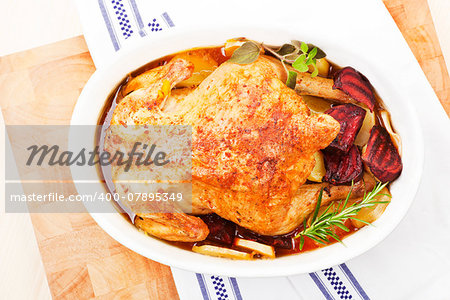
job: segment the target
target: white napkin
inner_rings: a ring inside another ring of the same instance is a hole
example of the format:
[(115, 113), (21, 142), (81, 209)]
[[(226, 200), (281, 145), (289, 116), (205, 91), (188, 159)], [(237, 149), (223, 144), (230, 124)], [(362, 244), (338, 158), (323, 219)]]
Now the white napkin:
[[(292, 29), (306, 27), (311, 29), (311, 35), (301, 38), (312, 42), (315, 36), (329, 36), (329, 42), (374, 55), (390, 68), (385, 76), (393, 80), (393, 74), (399, 78), (398, 88), (410, 98), (411, 103), (418, 111), (425, 141), (425, 165), (422, 180), (415, 200), (406, 217), (388, 238), (368, 252), (343, 264), (313, 273), (287, 277), (257, 279), (239, 278), (194, 273), (172, 268), (180, 299), (323, 299), (448, 299), (448, 284), (450, 280), (450, 197), (446, 189), (450, 181), (450, 122), (422, 71), (391, 17), (381, 1), (375, 0), (360, 1), (356, 0), (335, 1), (331, 0), (273, 2), (267, 0), (253, 1), (231, 0), (225, 2), (197, 1), (94, 0), (77, 0), (81, 20), (86, 40), (96, 66), (101, 67), (110, 62), (118, 51), (142, 40), (171, 30), (176, 27), (201, 26), (208, 31), (208, 25), (220, 22), (224, 24), (248, 23), (253, 24), (280, 24)], [(337, 33), (330, 36), (329, 31)]]

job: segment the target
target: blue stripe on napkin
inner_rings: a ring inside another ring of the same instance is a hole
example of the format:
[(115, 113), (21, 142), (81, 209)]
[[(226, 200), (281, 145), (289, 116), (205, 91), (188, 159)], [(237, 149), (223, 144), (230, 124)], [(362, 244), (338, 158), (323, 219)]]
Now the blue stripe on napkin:
[(98, 3), (106, 26), (113, 45), (113, 46), (116, 52), (120, 49), (120, 44), (117, 37), (115, 30), (112, 25), (110, 17), (106, 8), (103, 0), (98, 0)]
[[(196, 273), (196, 277), (204, 300), (243, 300), (236, 278), (232, 277), (225, 277), (213, 275), (207, 275), (206, 279), (204, 274)], [(228, 292), (231, 290), (232, 293)], [(228, 282), (225, 280), (228, 279)]]
[(200, 288), (204, 300), (209, 300), (211, 299), (209, 295), (209, 293), (206, 287), (205, 278), (204, 280), (203, 274), (196, 273), (196, 275)]
[(310, 273), (309, 275), (327, 300), (330, 299), (357, 299), (370, 300), (370, 299), (348, 267), (344, 264), (341, 265), (324, 269), (319, 272)]
[(138, 25), (139, 29), (139, 33), (141, 37), (143, 37), (147, 35), (144, 28), (145, 28), (145, 26), (143, 22), (137, 5), (135, 1), (136, 0), (129, 0), (130, 6), (132, 7), (132, 11)]
[(362, 299), (367, 300), (371, 300), (361, 286), (345, 263), (340, 265), (339, 266), (345, 275), (358, 292)]
[(169, 27), (174, 27), (175, 25), (170, 17), (167, 12), (165, 12), (161, 15)]
[[(320, 291), (326, 300), (333, 300), (337, 299), (344, 300), (349, 299), (356, 300), (360, 299), (367, 300), (371, 300), (368, 296), (346, 264), (341, 265), (324, 269), (320, 271), (308, 274)], [(204, 300), (243, 300), (237, 280), (233, 277), (229, 277), (213, 275), (204, 275), (196, 272), (196, 275), (200, 290)], [(301, 290), (302, 287), (297, 287)]]
[(319, 289), (325, 297), (325, 299), (329, 300), (333, 300), (334, 299), (331, 295), (326, 287), (323, 283), (321, 279), (318, 277), (316, 273), (309, 273), (310, 276), (318, 287)]
[(234, 294), (236, 299), (238, 300), (242, 300), (242, 298), (238, 284), (236, 278), (232, 277), (229, 278), (232, 288), (232, 290)]

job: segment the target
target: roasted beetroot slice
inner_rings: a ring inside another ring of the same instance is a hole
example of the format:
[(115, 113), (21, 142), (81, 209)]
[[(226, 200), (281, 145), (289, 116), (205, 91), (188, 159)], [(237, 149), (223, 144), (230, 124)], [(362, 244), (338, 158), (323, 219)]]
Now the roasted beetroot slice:
[(326, 111), (325, 113), (331, 115), (334, 119), (338, 121), (340, 125), (340, 131), (338, 135), (328, 147), (334, 149), (344, 152), (348, 152), (352, 146), (359, 131), (363, 123), (366, 112), (363, 108), (357, 106), (352, 104), (341, 105), (335, 106)]
[(244, 239), (251, 240), (278, 248), (293, 250), (294, 248), (293, 235), (291, 234), (284, 235), (278, 236), (269, 236), (261, 235), (250, 230), (242, 227), (241, 226), (237, 226), (236, 236)]
[(334, 82), (333, 89), (337, 89), (341, 90), (358, 102), (363, 103), (372, 111), (373, 111), (376, 102), (371, 83), (369, 81), (365, 76), (351, 67), (346, 67), (335, 73), (334, 78)]
[(207, 235), (207, 240), (218, 242), (227, 245), (232, 245), (235, 236), (236, 230), (236, 226), (234, 223), (222, 218), (216, 214), (210, 214), (201, 216), (200, 217), (205, 223), (208, 227), (210, 232), (208, 236)]
[(389, 134), (386, 129), (380, 126), (374, 126), (371, 130), (369, 139), (365, 153), (363, 155), (363, 160), (369, 168), (373, 175), (379, 180), (383, 182), (391, 182), (398, 178), (402, 171), (402, 161), (397, 149), (393, 143)]
[(347, 184), (361, 180), (363, 173), (363, 165), (360, 153), (357, 147), (354, 144), (347, 153), (343, 153), (338, 151), (324, 151), (324, 164), (325, 162), (326, 173), (324, 177), (324, 181), (328, 182), (334, 185), (338, 185)]

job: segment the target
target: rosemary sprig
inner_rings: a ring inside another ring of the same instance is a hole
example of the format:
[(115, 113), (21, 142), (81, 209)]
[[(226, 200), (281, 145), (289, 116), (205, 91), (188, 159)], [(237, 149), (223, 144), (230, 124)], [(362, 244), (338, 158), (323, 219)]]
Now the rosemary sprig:
[(343, 244), (342, 240), (331, 230), (331, 226), (336, 226), (347, 232), (350, 230), (343, 224), (348, 219), (353, 219), (366, 224), (371, 224), (355, 217), (362, 208), (369, 207), (382, 203), (387, 203), (390, 201), (376, 201), (375, 197), (383, 194), (379, 194), (388, 183), (378, 183), (371, 192), (365, 194), (362, 201), (347, 206), (353, 188), (353, 184), (344, 202), (340, 201), (336, 209), (330, 209), (335, 203), (330, 204), (321, 215), (318, 215), (322, 200), (323, 188), (320, 191), (317, 202), (309, 227), (307, 227), (306, 218), (303, 223), (304, 227), (303, 231), (297, 234), (294, 238), (300, 238), (300, 243), (299, 248), (302, 249), (305, 241), (305, 236), (323, 245), (330, 243), (329, 238), (330, 237)]

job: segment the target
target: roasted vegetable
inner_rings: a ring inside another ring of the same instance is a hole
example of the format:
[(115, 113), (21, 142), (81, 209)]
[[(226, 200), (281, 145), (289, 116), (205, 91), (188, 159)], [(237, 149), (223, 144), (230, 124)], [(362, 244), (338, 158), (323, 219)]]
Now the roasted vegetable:
[(378, 202), (384, 202), (382, 203), (378, 203), (373, 206), (365, 207), (360, 210), (354, 217), (356, 219), (351, 219), (352, 224), (357, 228), (365, 227), (366, 223), (364, 222), (371, 223), (378, 219), (383, 213), (389, 204), (391, 197), (390, 191), (386, 187), (381, 190), (379, 195), (375, 196), (374, 199)]
[(333, 89), (337, 89), (341, 90), (352, 98), (358, 102), (366, 105), (372, 112), (375, 106), (376, 100), (372, 88), (372, 86), (367, 78), (355, 69), (351, 67), (346, 67), (335, 73), (334, 78), (334, 82)]
[[(316, 67), (318, 71), (318, 75), (322, 77), (327, 77), (329, 72), (330, 66), (329, 62), (325, 59), (327, 58), (321, 58), (316, 60)], [(314, 66), (309, 66), (309, 70), (308, 71), (312, 73), (314, 70)]]
[(325, 113), (330, 115), (340, 123), (340, 132), (327, 149), (336, 149), (343, 152), (348, 152), (352, 146), (359, 131), (361, 127), (366, 113), (364, 109), (352, 104), (345, 104), (341, 105), (335, 106), (325, 112)]
[(234, 259), (238, 259), (249, 260), (253, 258), (253, 255), (249, 253), (238, 251), (232, 249), (226, 248), (210, 245), (203, 245), (201, 246), (193, 246), (192, 251), (201, 254), (213, 256)]
[(362, 177), (363, 173), (363, 165), (360, 153), (357, 147), (354, 144), (347, 153), (344, 153), (336, 151), (324, 151), (324, 160), (325, 164), (326, 172), (325, 176), (323, 180), (330, 183), (335, 185), (346, 184), (350, 184), (352, 181), (355, 182), (359, 181)]
[[(333, 89), (334, 81), (331, 79), (318, 76), (313, 78), (312, 79), (311, 74), (298, 72), (297, 74), (295, 90), (302, 95), (309, 95), (327, 99), (331, 99), (333, 102), (342, 103), (357, 103), (357, 101), (353, 99), (343, 91), (337, 89)], [(295, 70), (293, 69), (288, 66), (288, 70)]]
[(379, 112), (380, 117), (383, 122), (384, 127), (390, 135), (392, 141), (396, 147), (400, 155), (401, 155), (402, 151), (402, 144), (400, 136), (396, 133), (394, 131), (391, 124), (390, 115), (388, 111), (383, 110)]
[(329, 109), (331, 108), (331, 103), (328, 101), (322, 98), (317, 97), (308, 95), (302, 95), (302, 98), (305, 103), (312, 112), (317, 113), (323, 113)]
[(363, 123), (355, 139), (354, 144), (362, 147), (366, 145), (368, 141), (370, 136), (370, 132), (372, 128), (375, 124), (375, 112), (370, 112), (367, 108), (365, 117)]
[(393, 143), (389, 134), (382, 126), (374, 126), (371, 131), (370, 137), (366, 148), (363, 154), (362, 159), (375, 177), (382, 182), (391, 182), (397, 178), (402, 173), (402, 161), (397, 149)]
[(287, 249), (293, 249), (294, 244), (292, 240), (293, 234), (288, 234), (280, 236), (266, 236), (258, 234), (252, 231), (242, 227), (238, 226), (236, 232), (236, 236), (244, 239), (256, 241), (264, 244), (280, 248)]
[(322, 179), (326, 172), (324, 163), (323, 154), (319, 151), (315, 153), (314, 154), (315, 164), (314, 168), (310, 174), (307, 179), (311, 181), (318, 182), (322, 182)]
[(199, 217), (205, 222), (209, 229), (209, 235), (207, 236), (207, 240), (215, 241), (227, 245), (232, 245), (235, 235), (236, 225), (232, 222), (222, 218), (216, 214), (209, 214), (205, 215)]
[(247, 249), (253, 251), (262, 255), (269, 258), (275, 258), (275, 254), (274, 247), (253, 241), (239, 238), (236, 238), (234, 242), (235, 246)]

